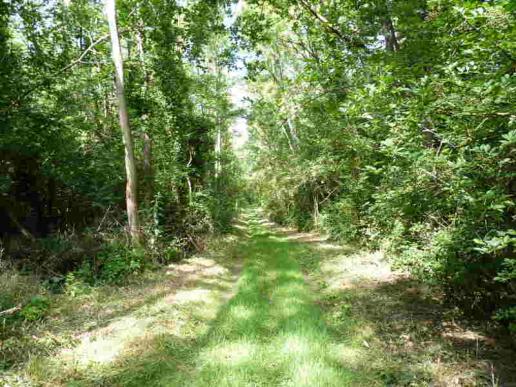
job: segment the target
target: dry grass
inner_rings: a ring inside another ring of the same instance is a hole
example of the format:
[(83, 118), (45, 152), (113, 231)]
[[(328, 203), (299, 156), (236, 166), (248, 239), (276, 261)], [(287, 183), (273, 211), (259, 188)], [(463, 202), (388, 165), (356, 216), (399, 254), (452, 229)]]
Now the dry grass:
[(307, 253), (301, 257), (307, 279), (320, 294), (319, 303), (323, 309), (326, 323), (334, 330), (335, 334), (348, 337), (348, 344), (340, 347), (342, 354), (358, 372), (374, 373), (386, 385), (426, 386), (502, 386), (516, 385), (516, 353), (510, 348), (509, 341), (492, 324), (463, 320), (457, 310), (444, 305), (439, 291), (412, 280), (407, 274), (393, 271), (381, 252), (370, 252), (332, 243), (325, 238), (318, 239), (314, 234), (295, 233), (290, 230), (284, 235), (287, 240), (310, 241)]
[[(108, 369), (125, 357), (142, 350), (146, 343), (152, 343), (164, 333), (186, 337), (197, 334), (200, 328), (200, 322), (214, 318), (217, 309), (229, 296), (238, 266), (233, 255), (234, 237), (229, 236), (223, 239), (210, 241), (211, 247), (205, 256), (196, 256), (162, 270), (144, 273), (132, 279), (124, 286), (104, 286), (92, 288), (85, 294), (73, 297), (63, 294), (52, 297), (52, 307), (45, 319), (22, 327), (17, 326), (10, 339), (11, 361), (15, 360), (15, 366), (0, 373), (0, 385), (60, 385), (76, 378), (81, 379), (90, 373), (92, 377), (102, 370)], [(38, 278), (18, 282), (16, 275), (11, 275), (2, 285), (2, 289), (9, 285), (10, 294), (18, 294), (29, 297), (40, 289)], [(12, 284), (26, 284), (16, 293)]]

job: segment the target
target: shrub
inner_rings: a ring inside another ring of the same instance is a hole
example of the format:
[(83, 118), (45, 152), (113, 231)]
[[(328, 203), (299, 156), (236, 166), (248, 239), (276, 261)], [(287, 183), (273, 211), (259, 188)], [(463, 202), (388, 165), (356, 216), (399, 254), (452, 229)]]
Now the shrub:
[(49, 309), (50, 305), (50, 300), (44, 296), (39, 295), (31, 298), (30, 302), (21, 309), (20, 314), (25, 320), (30, 321), (36, 321), (42, 319), (47, 313)]
[(127, 245), (115, 243), (106, 246), (104, 250), (97, 256), (97, 264), (99, 268), (98, 279), (103, 282), (119, 284), (130, 275), (140, 272), (144, 267), (146, 257), (145, 252), (142, 248), (133, 248)]

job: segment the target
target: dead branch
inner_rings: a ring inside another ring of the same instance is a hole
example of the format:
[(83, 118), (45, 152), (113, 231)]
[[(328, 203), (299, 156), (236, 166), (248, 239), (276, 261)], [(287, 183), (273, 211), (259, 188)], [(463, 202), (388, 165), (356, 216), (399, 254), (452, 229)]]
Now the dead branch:
[(22, 308), (22, 306), (20, 305), (18, 305), (14, 307), (0, 312), (0, 316), (11, 315), (21, 310)]

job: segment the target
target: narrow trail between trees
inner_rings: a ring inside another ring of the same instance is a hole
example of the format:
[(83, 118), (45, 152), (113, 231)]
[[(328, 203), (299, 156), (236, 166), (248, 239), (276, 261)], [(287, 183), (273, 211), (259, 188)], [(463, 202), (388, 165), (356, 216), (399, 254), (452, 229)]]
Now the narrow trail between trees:
[(134, 294), (133, 298), (146, 297), (132, 309), (100, 324), (94, 329), (76, 335), (76, 344), (51, 359), (33, 359), (26, 368), (27, 379), (36, 385), (105, 386), (343, 386), (378, 385), (437, 386), (496, 385), (500, 381), (493, 375), (505, 375), (504, 382), (510, 382), (514, 365), (503, 363), (513, 355), (504, 352), (503, 346), (480, 329), (462, 326), (440, 304), (433, 293), (412, 281), (402, 273), (393, 272), (380, 253), (365, 252), (350, 246), (334, 244), (315, 233), (300, 233), (266, 222), (258, 210), (245, 213), (235, 227), (235, 234), (224, 239), (203, 254), (171, 266), (146, 287), (139, 286), (144, 294)]

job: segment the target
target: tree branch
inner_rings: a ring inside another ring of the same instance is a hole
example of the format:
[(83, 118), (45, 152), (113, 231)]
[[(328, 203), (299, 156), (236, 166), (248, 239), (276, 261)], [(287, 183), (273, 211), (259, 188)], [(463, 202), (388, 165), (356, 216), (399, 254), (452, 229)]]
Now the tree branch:
[[(4, 113), (8, 111), (12, 108), (19, 105), (23, 100), (40, 87), (44, 85), (51, 80), (56, 76), (63, 73), (73, 67), (81, 63), (88, 53), (94, 49), (98, 45), (108, 39), (110, 35), (109, 34), (105, 34), (92, 43), (89, 47), (84, 50), (78, 58), (74, 60), (66, 66), (52, 73), (47, 77), (43, 80), (32, 87), (23, 94), (18, 98), (11, 103), (8, 107), (4, 109), (1, 113)], [(124, 30), (120, 30), (121, 34)]]
[(308, 2), (304, 0), (300, 0), (301, 5), (313, 16), (320, 21), (327, 30), (337, 36), (341, 40), (350, 45), (354, 47), (361, 48), (366, 48), (365, 44), (344, 34), (336, 27), (323, 15), (317, 12)]
[(14, 307), (0, 312), (0, 316), (9, 315), (13, 314), (17, 312), (22, 309), (21, 305), (19, 305)]
[(52, 75), (57, 75), (64, 72), (69, 69), (80, 63), (85, 56), (96, 46), (109, 38), (110, 34), (105, 34), (94, 42), (87, 48), (86, 48), (80, 56), (69, 64), (56, 72)]

